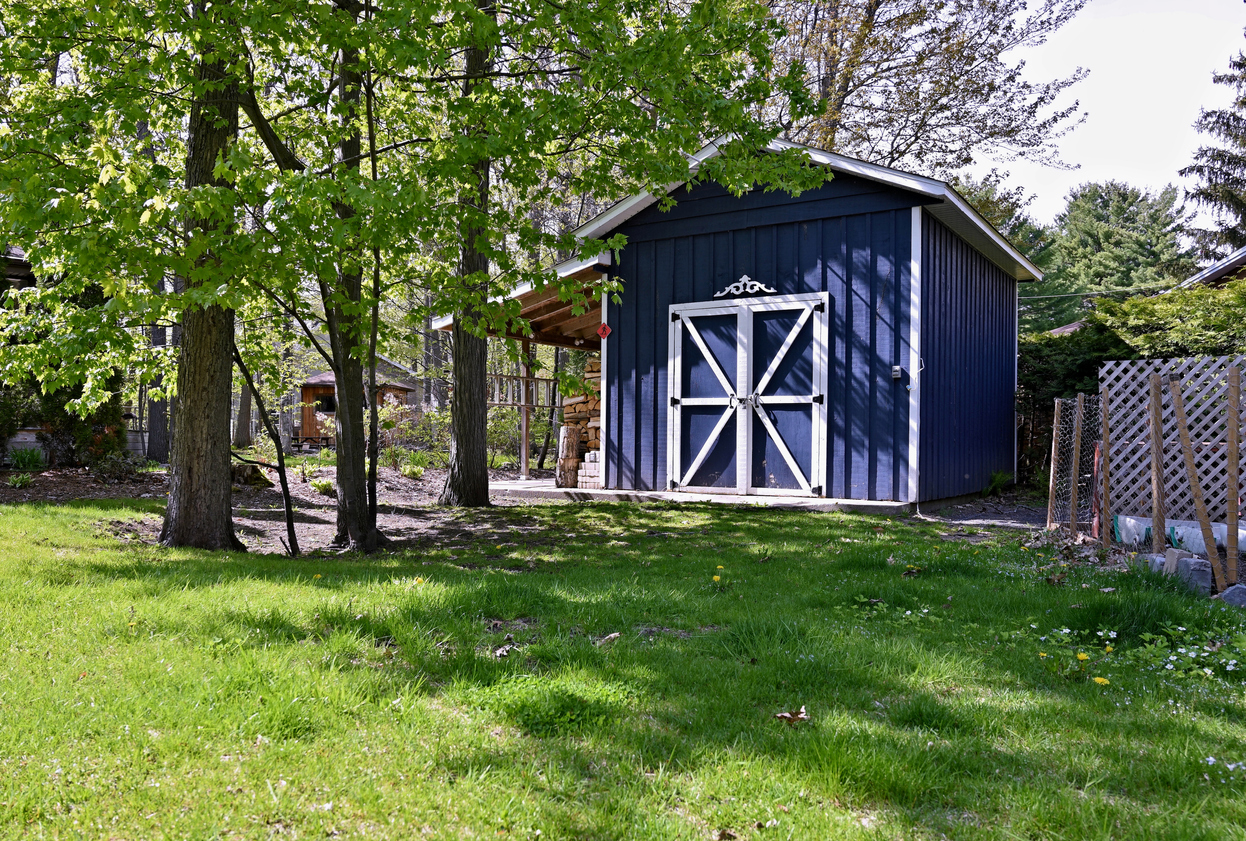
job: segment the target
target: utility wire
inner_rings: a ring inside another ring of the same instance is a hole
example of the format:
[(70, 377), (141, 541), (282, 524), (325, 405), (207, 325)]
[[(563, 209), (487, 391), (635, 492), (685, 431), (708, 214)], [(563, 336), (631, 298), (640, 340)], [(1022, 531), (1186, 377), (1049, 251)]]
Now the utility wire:
[(1171, 289), (1177, 286), (1171, 282), (1166, 282), (1162, 284), (1155, 284), (1148, 286), (1138, 286), (1113, 290), (1108, 290), (1074, 293), (1069, 293), (1049, 295), (1019, 296), (1019, 301), (1074, 297), (1091, 297), (1128, 292), (1145, 291), (1155, 289)]

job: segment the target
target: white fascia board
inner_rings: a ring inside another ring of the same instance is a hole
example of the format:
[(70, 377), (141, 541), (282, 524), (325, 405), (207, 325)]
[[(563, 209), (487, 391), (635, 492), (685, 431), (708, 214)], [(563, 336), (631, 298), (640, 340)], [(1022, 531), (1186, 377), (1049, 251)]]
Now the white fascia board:
[[(839, 172), (852, 175), (939, 200), (951, 207), (942, 209), (931, 208), (935, 215), (944, 218), (956, 232), (977, 246), (998, 249), (996, 263), (1010, 263), (1011, 267), (1001, 265), (1009, 274), (1020, 280), (1042, 280), (1042, 272), (1027, 259), (951, 187), (944, 182), (835, 154), (788, 141), (775, 139), (768, 144), (767, 150), (776, 153), (791, 150), (801, 151), (814, 162)], [(645, 192), (620, 202), (576, 230), (575, 235), (583, 239), (592, 239), (607, 233), (655, 203), (657, 199), (653, 194)], [(721, 154), (720, 140), (709, 144), (690, 158), (690, 174), (695, 174), (700, 164)], [(666, 189), (667, 195), (687, 181), (669, 184)]]
[[(611, 265), (611, 256), (608, 251), (589, 258), (574, 258), (555, 265), (552, 269), (560, 279), (568, 277), (598, 265)], [(509, 294), (502, 296), (494, 296), (491, 300), (497, 302), (503, 300), (519, 297), (532, 291), (535, 287), (530, 281), (517, 285)], [(435, 330), (447, 330), (451, 328), (453, 323), (453, 315), (445, 315), (432, 319), (431, 328)]]
[(1246, 247), (1234, 252), (1225, 258), (1217, 262), (1174, 287), (1178, 289), (1188, 288), (1199, 284), (1226, 270), (1230, 271), (1246, 263)]

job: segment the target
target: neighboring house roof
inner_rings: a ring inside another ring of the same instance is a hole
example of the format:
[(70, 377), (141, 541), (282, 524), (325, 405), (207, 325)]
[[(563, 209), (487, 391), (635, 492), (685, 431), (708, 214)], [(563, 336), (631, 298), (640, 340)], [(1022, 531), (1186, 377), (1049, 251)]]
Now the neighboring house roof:
[(1234, 279), (1235, 275), (1246, 265), (1246, 247), (1236, 251), (1174, 287), (1178, 289), (1187, 288), (1199, 285), (1219, 285)]
[[(396, 377), (396, 371), (385, 371), (385, 365), (393, 363), (383, 363), (378, 365), (378, 387), (391, 387), (409, 391), (417, 391), (417, 386)], [(303, 383), (303, 387), (335, 387), (335, 378), (331, 369), (310, 375)]]
[(1052, 329), (1048, 333), (1055, 336), (1066, 335), (1076, 332), (1086, 326), (1085, 321), (1078, 321)]
[[(926, 206), (927, 211), (1012, 277), (1021, 281), (1042, 280), (1042, 272), (1023, 255), (947, 183), (787, 141), (773, 140), (766, 149), (775, 153), (795, 149), (803, 151), (811, 160), (830, 169), (887, 185), (938, 200)], [(610, 232), (657, 201), (657, 197), (647, 191), (621, 201), (578, 228), (574, 233), (580, 239), (599, 239), (608, 236)], [(695, 174), (701, 164), (721, 154), (720, 145), (714, 141), (693, 156), (689, 174)], [(667, 194), (688, 182), (682, 181), (667, 185)], [(575, 261), (568, 261), (554, 268), (561, 271)]]
[(8, 284), (20, 288), (34, 285), (36, 281), (31, 265), (27, 260), (24, 250), (15, 246), (3, 246), (2, 253), (4, 277)]

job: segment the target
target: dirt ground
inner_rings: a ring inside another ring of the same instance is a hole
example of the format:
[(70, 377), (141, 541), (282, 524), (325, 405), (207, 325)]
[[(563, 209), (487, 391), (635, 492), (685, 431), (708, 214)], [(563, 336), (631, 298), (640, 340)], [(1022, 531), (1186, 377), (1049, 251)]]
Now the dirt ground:
[(998, 496), (970, 501), (932, 511), (922, 509), (919, 516), (928, 519), (967, 526), (992, 527), (1032, 530), (1045, 528), (1047, 520), (1046, 502), (1026, 493), (1014, 491), (1008, 491)]
[[(430, 545), (523, 537), (528, 528), (512, 516), (481, 510), (465, 511), (438, 507), (435, 503), (445, 481), (445, 470), (428, 469), (420, 480), (410, 480), (397, 471), (382, 467), (378, 475), (379, 527), (397, 548), (416, 549)], [(130, 481), (106, 485), (84, 469), (54, 469), (35, 474), (31, 485), (21, 490), (7, 486), (9, 473), (0, 471), (0, 504), (30, 502), (64, 503), (84, 499), (132, 498), (162, 500), (167, 493), (167, 474), (162, 471), (140, 474)], [(957, 535), (967, 527), (1024, 529), (1032, 531), (1045, 525), (1046, 510), (1031, 497), (1013, 493), (919, 514), (920, 518), (957, 525)], [(235, 486), (233, 498), (236, 533), (251, 552), (284, 553), (285, 530), (283, 507), (279, 487), (257, 489)], [(334, 467), (323, 467), (309, 474), (306, 481), (295, 471), (290, 475), (298, 537), (302, 552), (335, 551), (329, 546), (337, 531), (335, 498), (318, 493), (309, 480), (334, 478)], [(161, 523), (153, 515), (139, 525), (137, 539), (154, 542)], [(490, 471), (491, 480), (517, 479), (514, 471)], [(512, 498), (494, 497), (497, 508), (522, 504)], [(535, 478), (551, 478), (551, 471), (532, 471)]]

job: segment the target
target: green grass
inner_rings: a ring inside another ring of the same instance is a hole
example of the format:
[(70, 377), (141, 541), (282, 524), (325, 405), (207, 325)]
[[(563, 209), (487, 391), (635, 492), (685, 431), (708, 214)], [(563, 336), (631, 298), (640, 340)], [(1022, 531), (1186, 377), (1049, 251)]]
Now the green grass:
[[(1246, 770), (1227, 766), (1246, 759), (1246, 701), (1235, 662), (1244, 646), (1239, 615), (1148, 575), (1046, 567), (1053, 557), (1002, 539), (973, 545), (941, 541), (931, 525), (854, 516), (702, 506), (536, 506), (465, 515), (465, 524), (496, 528), (489, 539), (464, 536), (427, 551), (368, 558), (333, 556), (301, 559), (161, 550), (128, 539), (133, 519), (158, 515), (155, 505), (124, 503), (0, 507), (0, 641), (0, 824), (6, 837), (674, 838), (790, 838), (1213, 839), (1246, 837)], [(811, 720), (790, 727), (772, 716), (804, 705)], [(1044, 582), (1057, 571), (1069, 572), (1059, 587)]]

